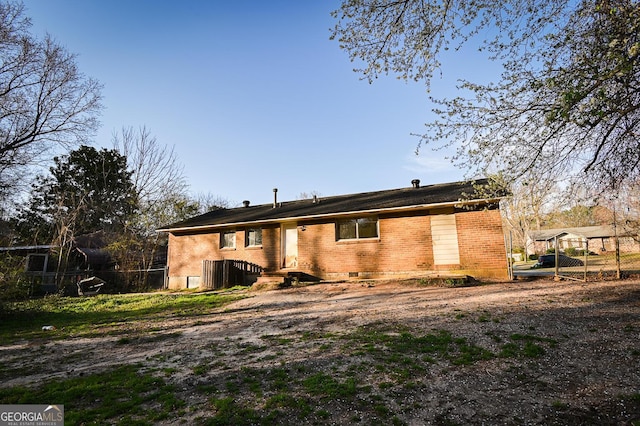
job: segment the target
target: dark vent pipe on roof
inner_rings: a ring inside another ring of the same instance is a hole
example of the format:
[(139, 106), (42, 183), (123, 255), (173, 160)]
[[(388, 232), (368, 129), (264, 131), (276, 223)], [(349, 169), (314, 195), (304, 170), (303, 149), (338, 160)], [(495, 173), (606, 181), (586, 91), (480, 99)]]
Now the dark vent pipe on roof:
[(244, 200), (243, 202), (243, 206), (246, 208), (248, 208), (250, 205), (250, 201), (248, 200)]
[(419, 188), (420, 186), (420, 181), (419, 179), (415, 179), (411, 181), (411, 183), (414, 189), (415, 188)]
[(277, 206), (277, 195), (278, 189), (276, 188), (273, 189), (274, 195), (273, 208), (276, 208)]

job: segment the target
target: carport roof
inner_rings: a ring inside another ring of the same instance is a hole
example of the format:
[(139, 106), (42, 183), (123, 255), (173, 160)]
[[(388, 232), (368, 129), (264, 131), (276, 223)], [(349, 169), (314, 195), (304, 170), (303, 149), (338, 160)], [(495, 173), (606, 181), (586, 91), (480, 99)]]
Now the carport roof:
[[(600, 226), (576, 227), (549, 229), (529, 232), (530, 238), (535, 241), (547, 241), (557, 237), (569, 234), (588, 239), (614, 237), (616, 233), (612, 226), (606, 225)], [(621, 229), (617, 229), (618, 236), (626, 235), (627, 233)]]
[(157, 230), (172, 232), (193, 230), (245, 224), (279, 222), (298, 219), (308, 219), (351, 214), (413, 209), (455, 205), (497, 202), (505, 193), (488, 190), (490, 186), (487, 179), (429, 185), (362, 193), (283, 202), (275, 204), (268, 204), (228, 209), (219, 209), (179, 222), (164, 227)]

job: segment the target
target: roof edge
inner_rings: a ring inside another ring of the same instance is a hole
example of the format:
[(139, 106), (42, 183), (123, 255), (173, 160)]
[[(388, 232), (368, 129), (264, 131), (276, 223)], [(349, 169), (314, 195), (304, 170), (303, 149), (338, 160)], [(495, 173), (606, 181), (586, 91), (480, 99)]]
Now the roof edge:
[(442, 207), (485, 204), (490, 204), (499, 202), (502, 198), (492, 198), (488, 199), (478, 199), (437, 203), (425, 204), (377, 209), (372, 209), (334, 213), (329, 213), (313, 215), (295, 216), (281, 218), (241, 222), (235, 222), (220, 224), (181, 227), (175, 228), (163, 228), (155, 230), (159, 232), (202, 231), (212, 229), (243, 226), (255, 224), (267, 224), (287, 222), (298, 220), (306, 220), (357, 215), (360, 214), (365, 214), (419, 210)]

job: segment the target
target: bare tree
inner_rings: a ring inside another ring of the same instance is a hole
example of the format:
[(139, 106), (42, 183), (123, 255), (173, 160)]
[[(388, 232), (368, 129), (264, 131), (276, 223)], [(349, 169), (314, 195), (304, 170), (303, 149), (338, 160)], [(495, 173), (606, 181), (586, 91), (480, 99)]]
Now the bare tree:
[(524, 247), (526, 252), (526, 241), (529, 231), (534, 230), (540, 230), (542, 225), (543, 219), (552, 207), (553, 198), (557, 193), (557, 189), (554, 182), (546, 180), (531, 179), (522, 184), (512, 185), (510, 194), (501, 204), (501, 209), (507, 226), (505, 228), (511, 231), (516, 245)]
[(198, 213), (201, 214), (209, 212), (214, 210), (221, 209), (225, 209), (233, 207), (233, 203), (229, 200), (221, 196), (213, 194), (212, 192), (200, 192), (190, 197), (192, 203), (198, 206)]
[(20, 181), (25, 169), (35, 164), (56, 146), (70, 148), (83, 142), (99, 127), (97, 117), (101, 109), (101, 86), (97, 81), (85, 77), (77, 68), (75, 55), (69, 53), (48, 35), (42, 40), (35, 39), (29, 32), (31, 22), (24, 14), (23, 3), (9, 1), (0, 3), (0, 185), (4, 190), (1, 194), (3, 202)]
[(114, 133), (112, 137), (112, 145), (127, 158), (127, 163), (132, 175), (132, 180), (140, 202), (143, 209), (153, 210), (159, 203), (164, 203), (169, 194), (183, 193), (187, 192), (187, 184), (183, 172), (183, 166), (179, 163), (173, 147), (169, 148), (165, 145), (161, 145), (144, 125), (136, 130), (132, 127), (123, 127), (119, 133)]
[(146, 127), (142, 126), (136, 130), (132, 127), (123, 127), (120, 132), (112, 134), (113, 147), (127, 158), (127, 166), (132, 174), (132, 180), (139, 203), (139, 212), (131, 228), (127, 230), (113, 246), (118, 248), (118, 255), (128, 263), (126, 267), (128, 273), (138, 277), (138, 285), (146, 287), (148, 272), (154, 263), (157, 251), (164, 242), (155, 231), (159, 227), (166, 224), (173, 219), (177, 201), (185, 197), (188, 187), (183, 173), (183, 169), (173, 149), (159, 143)]
[(304, 191), (299, 194), (296, 198), (298, 200), (302, 200), (313, 199), (316, 197), (321, 197), (322, 195), (319, 191), (315, 190), (313, 190), (309, 192)]

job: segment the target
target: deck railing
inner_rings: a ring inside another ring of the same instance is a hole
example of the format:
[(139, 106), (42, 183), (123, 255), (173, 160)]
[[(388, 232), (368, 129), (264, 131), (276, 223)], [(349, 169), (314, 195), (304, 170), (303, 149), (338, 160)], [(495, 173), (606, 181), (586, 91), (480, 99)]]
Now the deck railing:
[(246, 285), (248, 276), (257, 275), (261, 273), (263, 269), (260, 265), (254, 264), (250, 262), (239, 260), (228, 260), (203, 260), (201, 283), (201, 288), (206, 289), (214, 289), (229, 288), (238, 285)]

